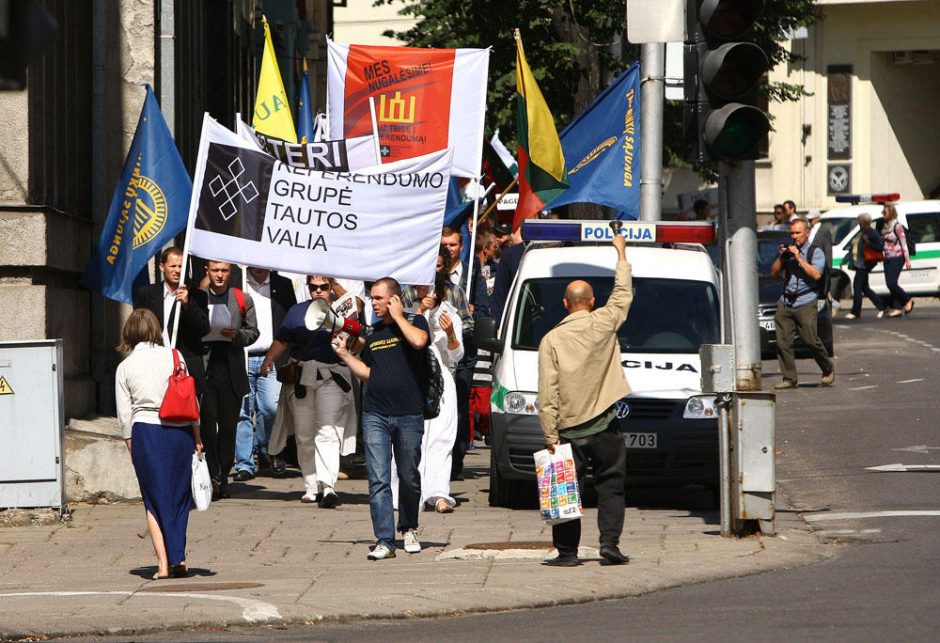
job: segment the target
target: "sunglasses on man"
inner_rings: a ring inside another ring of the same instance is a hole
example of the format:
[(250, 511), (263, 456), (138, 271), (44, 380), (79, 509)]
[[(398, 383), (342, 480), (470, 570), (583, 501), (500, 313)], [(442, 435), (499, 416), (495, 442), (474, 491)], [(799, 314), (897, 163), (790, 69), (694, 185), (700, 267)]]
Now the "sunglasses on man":
[(311, 291), (318, 291), (327, 292), (331, 289), (331, 285), (329, 283), (325, 284), (314, 284), (310, 283), (307, 288)]

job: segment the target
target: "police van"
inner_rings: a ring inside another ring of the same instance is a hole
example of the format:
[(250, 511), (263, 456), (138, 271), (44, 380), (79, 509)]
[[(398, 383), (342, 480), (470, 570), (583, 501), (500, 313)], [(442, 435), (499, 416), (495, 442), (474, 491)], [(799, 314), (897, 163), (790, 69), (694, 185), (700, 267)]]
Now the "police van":
[[(908, 294), (918, 296), (940, 296), (940, 200), (898, 201), (899, 194), (870, 195), (846, 195), (837, 197), (837, 201), (851, 203), (847, 206), (831, 210), (823, 214), (818, 225), (829, 229), (833, 239), (833, 269), (840, 271), (834, 278), (832, 292), (835, 298), (851, 297), (855, 269), (847, 259), (854, 241), (859, 233), (858, 216), (866, 213), (872, 217), (872, 226), (880, 230), (883, 203), (891, 203), (897, 210), (899, 223), (907, 228), (916, 243), (916, 254), (911, 257), (911, 269), (902, 271), (898, 283)], [(884, 277), (883, 264), (879, 263), (870, 273), (870, 285), (875, 292), (883, 296), (889, 294)]]
[[(628, 239), (626, 255), (632, 267), (634, 296), (626, 321), (618, 331), (623, 368), (632, 392), (617, 403), (617, 415), (627, 449), (627, 487), (673, 487), (696, 484), (712, 489), (718, 488), (718, 446), (717, 415), (714, 396), (701, 394), (699, 346), (721, 341), (720, 276), (702, 244), (714, 239), (714, 227), (709, 222), (625, 222), (620, 232)], [(562, 303), (565, 287), (573, 278), (591, 282), (598, 307), (604, 305), (613, 287), (616, 251), (610, 243), (613, 232), (604, 221), (525, 221), (522, 238), (532, 242), (525, 253), (508, 296), (500, 329), (491, 321), (477, 324), (477, 345), (494, 352), (491, 435), (490, 505), (501, 506), (528, 504), (535, 499), (533, 453), (545, 447), (538, 415), (538, 347), (542, 337), (567, 315)]]

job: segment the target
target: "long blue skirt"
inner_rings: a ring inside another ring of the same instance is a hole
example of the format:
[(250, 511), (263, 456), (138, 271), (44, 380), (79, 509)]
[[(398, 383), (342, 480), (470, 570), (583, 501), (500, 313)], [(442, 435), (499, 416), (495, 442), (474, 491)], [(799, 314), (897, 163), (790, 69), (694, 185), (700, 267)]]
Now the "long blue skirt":
[(194, 437), (190, 426), (179, 427), (137, 422), (132, 426), (132, 458), (146, 511), (153, 515), (163, 535), (168, 561), (171, 566), (179, 564), (185, 560), (186, 538), (191, 499), (192, 455), (195, 449)]

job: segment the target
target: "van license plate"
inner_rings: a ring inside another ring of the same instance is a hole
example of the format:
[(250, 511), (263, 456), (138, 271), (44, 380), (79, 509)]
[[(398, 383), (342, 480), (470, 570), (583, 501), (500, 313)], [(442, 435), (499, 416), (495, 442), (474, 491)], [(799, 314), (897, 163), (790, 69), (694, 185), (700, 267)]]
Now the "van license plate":
[(775, 331), (775, 320), (769, 320), (765, 321), (759, 321), (760, 327), (768, 331)]
[(625, 444), (628, 449), (653, 449), (657, 448), (657, 433), (624, 433)]

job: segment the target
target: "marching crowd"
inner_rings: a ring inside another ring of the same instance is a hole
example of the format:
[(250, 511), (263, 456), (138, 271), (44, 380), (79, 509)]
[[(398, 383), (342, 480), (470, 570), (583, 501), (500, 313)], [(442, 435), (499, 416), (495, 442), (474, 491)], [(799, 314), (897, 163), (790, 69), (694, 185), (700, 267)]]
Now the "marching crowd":
[[(158, 564), (156, 578), (186, 575), (185, 547), (190, 495), (179, 483), (195, 451), (205, 454), (215, 501), (233, 493), (229, 481), (247, 482), (263, 471), (276, 477), (285, 475), (292, 438), (305, 491), (300, 500), (328, 510), (342, 504), (338, 481), (347, 477), (357, 452), (364, 456), (375, 542), (368, 556), (374, 560), (394, 557), (396, 530), (409, 554), (422, 550), (416, 534), (420, 509), (451, 513), (457, 504), (450, 491), (450, 481), (463, 479), (464, 455), (476, 437), (488, 435), (491, 356), (473, 346), (474, 319), (499, 316), (522, 252), (521, 239), (507, 224), (482, 222), (476, 232), (474, 253), (467, 252), (468, 240), (460, 230), (444, 227), (433, 285), (403, 285), (388, 276), (369, 283), (317, 275), (290, 275), (255, 267), (240, 268), (224, 261), (205, 260), (205, 276), (183, 279), (183, 250), (171, 246), (158, 257), (162, 279), (135, 292), (135, 309), (125, 325), (121, 350), (131, 352), (116, 374), (118, 415), (139, 481)], [(195, 381), (201, 416), (191, 424), (163, 422), (157, 413), (175, 361), (170, 346), (175, 335), (175, 348)], [(363, 322), (362, 332), (336, 331), (310, 323), (311, 312), (326, 303), (339, 318), (357, 318)], [(440, 370), (440, 407), (435, 417), (425, 419), (425, 391), (431, 370)]]

